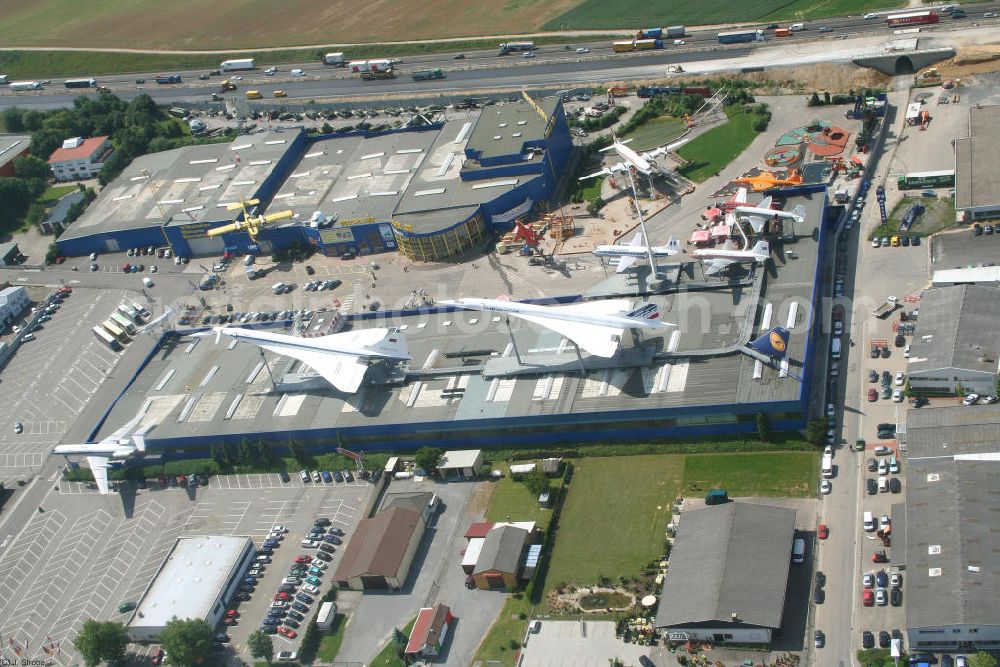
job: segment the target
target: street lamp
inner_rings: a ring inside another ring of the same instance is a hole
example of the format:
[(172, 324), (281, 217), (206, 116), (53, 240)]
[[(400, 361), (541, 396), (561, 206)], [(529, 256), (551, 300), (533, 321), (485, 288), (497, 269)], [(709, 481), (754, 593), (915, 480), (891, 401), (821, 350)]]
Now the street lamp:
[(640, 226), (644, 240), (648, 259), (651, 271), (651, 276), (650, 287), (664, 280), (667, 277), (659, 272), (649, 235), (646, 229), (638, 194), (631, 169), (626, 169), (632, 191)]

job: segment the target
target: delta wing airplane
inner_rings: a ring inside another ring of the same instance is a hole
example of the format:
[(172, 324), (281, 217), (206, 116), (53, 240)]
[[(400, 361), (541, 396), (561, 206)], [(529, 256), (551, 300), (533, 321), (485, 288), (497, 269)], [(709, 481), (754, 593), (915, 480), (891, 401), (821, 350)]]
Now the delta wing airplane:
[(86, 457), (101, 495), (109, 493), (108, 470), (113, 463), (121, 463), (139, 453), (145, 451), (144, 435), (156, 424), (151, 422), (140, 428), (136, 428), (145, 416), (146, 412), (142, 412), (113, 433), (98, 443), (69, 444), (56, 446), (51, 453), (65, 456), (74, 455), (82, 455)]
[(705, 274), (710, 275), (716, 274), (734, 263), (763, 263), (769, 258), (770, 254), (769, 244), (765, 241), (759, 241), (749, 250), (737, 250), (731, 240), (727, 240), (725, 244), (720, 248), (699, 249), (692, 252), (691, 256), (701, 261), (705, 267)]
[(671, 235), (666, 245), (648, 248), (644, 245), (642, 232), (637, 232), (631, 242), (627, 245), (599, 245), (591, 252), (597, 257), (617, 258), (617, 264), (616, 273), (621, 273), (633, 265), (639, 259), (647, 258), (650, 252), (657, 257), (677, 255), (681, 250), (679, 241)]
[[(311, 367), (337, 389), (345, 393), (355, 393), (361, 385), (370, 360), (384, 359), (398, 361), (407, 361), (411, 359), (403, 332), (397, 328), (382, 328), (364, 329), (311, 338), (306, 338), (245, 328), (222, 326), (213, 328), (217, 343), (222, 335), (252, 344), (272, 352), (297, 359)], [(210, 331), (199, 335), (211, 335)]]
[(607, 358), (613, 357), (617, 351), (625, 329), (660, 329), (677, 326), (659, 320), (659, 309), (655, 304), (645, 303), (633, 309), (631, 299), (615, 299), (549, 306), (494, 299), (462, 298), (437, 303), (470, 310), (502, 313), (520, 318), (554, 331), (574, 342), (578, 347), (594, 355)]

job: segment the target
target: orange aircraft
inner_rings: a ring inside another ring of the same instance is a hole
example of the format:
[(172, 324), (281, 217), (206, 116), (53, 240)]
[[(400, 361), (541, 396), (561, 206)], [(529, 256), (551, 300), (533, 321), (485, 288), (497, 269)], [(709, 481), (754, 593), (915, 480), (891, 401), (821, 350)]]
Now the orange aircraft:
[(801, 184), (803, 180), (798, 170), (793, 170), (786, 179), (777, 178), (773, 172), (762, 171), (758, 176), (748, 176), (735, 179), (734, 183), (749, 185), (754, 192), (759, 192), (768, 190), (776, 187)]

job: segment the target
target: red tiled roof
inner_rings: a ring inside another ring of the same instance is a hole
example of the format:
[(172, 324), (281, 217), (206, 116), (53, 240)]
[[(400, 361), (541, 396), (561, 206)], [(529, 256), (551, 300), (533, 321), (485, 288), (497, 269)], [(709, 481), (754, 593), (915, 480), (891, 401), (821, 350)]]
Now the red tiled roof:
[(485, 538), (487, 534), (492, 528), (493, 524), (489, 522), (477, 522), (470, 525), (464, 536), (466, 539), (481, 538)]
[(85, 139), (79, 147), (68, 149), (60, 147), (53, 152), (48, 160), (50, 164), (55, 163), (80, 159), (89, 157), (101, 147), (108, 138), (107, 135)]
[(410, 654), (419, 653), (427, 646), (437, 647), (443, 640), (442, 631), (445, 624), (451, 621), (451, 612), (448, 606), (439, 603), (431, 608), (422, 608), (419, 612), (413, 627), (404, 653)]

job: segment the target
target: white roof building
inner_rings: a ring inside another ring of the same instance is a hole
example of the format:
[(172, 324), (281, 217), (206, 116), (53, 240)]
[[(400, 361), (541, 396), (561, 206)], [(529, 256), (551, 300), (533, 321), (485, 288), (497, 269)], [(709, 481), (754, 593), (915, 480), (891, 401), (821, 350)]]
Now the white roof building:
[(215, 626), (225, 613), (227, 603), (238, 588), (243, 575), (256, 552), (249, 537), (211, 536), (191, 536), (178, 539), (143, 598), (128, 628), (129, 637), (134, 641), (155, 641), (170, 619), (203, 619)]

